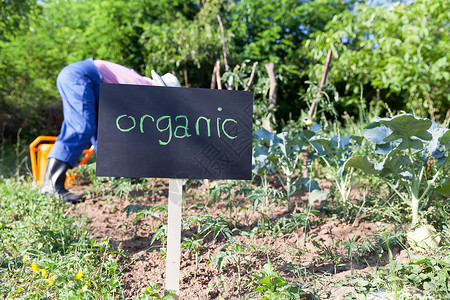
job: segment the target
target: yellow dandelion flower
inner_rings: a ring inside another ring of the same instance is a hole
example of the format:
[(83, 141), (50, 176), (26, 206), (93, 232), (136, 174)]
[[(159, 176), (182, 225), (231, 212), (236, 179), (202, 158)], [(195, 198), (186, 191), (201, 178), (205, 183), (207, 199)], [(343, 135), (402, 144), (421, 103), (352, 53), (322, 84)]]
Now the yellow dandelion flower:
[(35, 272), (39, 272), (40, 270), (39, 266), (34, 262), (33, 261), (31, 268), (32, 266), (32, 271)]
[(52, 276), (48, 278), (48, 286), (53, 286), (56, 278), (56, 275), (52, 275)]
[(81, 271), (77, 273), (76, 276), (76, 280), (80, 280), (83, 276), (85, 274)]
[(30, 263), (29, 258), (29, 256), (27, 255), (23, 255), (22, 262), (25, 263)]
[(45, 269), (41, 269), (42, 275), (44, 278), (48, 278), (48, 274), (46, 270)]

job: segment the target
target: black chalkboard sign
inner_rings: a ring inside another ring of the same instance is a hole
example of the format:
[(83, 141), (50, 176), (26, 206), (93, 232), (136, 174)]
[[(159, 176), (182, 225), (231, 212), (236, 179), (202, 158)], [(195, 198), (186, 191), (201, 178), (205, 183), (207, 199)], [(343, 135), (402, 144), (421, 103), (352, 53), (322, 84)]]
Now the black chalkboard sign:
[(252, 120), (253, 98), (252, 92), (203, 89), (111, 84), (102, 83), (100, 89), (98, 135), (96, 175), (101, 176), (215, 179), (251, 179), (252, 149)]

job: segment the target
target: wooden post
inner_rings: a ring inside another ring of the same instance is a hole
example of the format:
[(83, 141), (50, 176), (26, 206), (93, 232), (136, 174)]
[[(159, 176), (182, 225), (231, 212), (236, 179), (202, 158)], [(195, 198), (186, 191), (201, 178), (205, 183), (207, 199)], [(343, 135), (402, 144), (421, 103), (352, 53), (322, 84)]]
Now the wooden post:
[(266, 130), (271, 131), (273, 130), (270, 121), (274, 118), (274, 114), (273, 110), (276, 106), (277, 98), (276, 92), (277, 86), (276, 78), (274, 70), (274, 64), (272, 63), (266, 63), (265, 66), (267, 72), (269, 77), (270, 82), (269, 97), (268, 109), (268, 113), (267, 117), (263, 120), (263, 126)]
[(319, 85), (319, 89), (311, 106), (308, 115), (311, 120), (315, 112), (317, 104), (317, 100), (320, 96), (322, 89), (322, 88), (326, 81), (328, 71), (332, 56), (332, 50), (329, 50), (327, 54), (326, 62), (320, 84)]
[(184, 183), (184, 179), (169, 179), (168, 217), (167, 247), (166, 266), (166, 284), (165, 289), (176, 291), (176, 299), (180, 298), (179, 297), (180, 269), (181, 245), (181, 231), (182, 209), (182, 188)]
[(216, 62), (216, 66), (215, 69), (216, 73), (215, 75), (217, 83), (217, 85), (218, 89), (222, 89), (221, 77), (220, 72), (220, 61), (219, 58)]
[(227, 58), (226, 43), (225, 38), (224, 27), (221, 18), (219, 14), (216, 15), (216, 16), (218, 20), (220, 26), (222, 39), (222, 44), (224, 60), (225, 70), (228, 71), (229, 71), (229, 67)]
[(247, 85), (245, 89), (244, 90), (244, 91), (248, 91), (253, 82), (256, 69), (256, 68), (258, 64), (257, 60), (253, 65), (252, 68), (251, 74)]
[[(328, 50), (327, 56), (323, 73), (319, 87), (318, 92), (317, 92), (309, 111), (308, 116), (309, 120), (312, 120), (313, 116), (314, 116), (317, 104), (317, 100), (320, 96), (322, 89), (323, 85), (325, 84), (328, 71), (332, 56), (332, 50)], [(307, 151), (304, 155), (303, 160), (303, 178), (307, 178), (308, 176), (308, 170), (307, 166), (308, 160), (308, 155)], [(309, 145), (307, 148), (309, 152)]]

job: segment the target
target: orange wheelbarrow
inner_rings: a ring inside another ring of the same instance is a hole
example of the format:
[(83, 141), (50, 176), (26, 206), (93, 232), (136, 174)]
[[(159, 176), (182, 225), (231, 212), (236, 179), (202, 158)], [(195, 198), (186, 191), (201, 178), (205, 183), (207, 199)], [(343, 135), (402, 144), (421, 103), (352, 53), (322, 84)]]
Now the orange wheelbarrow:
[[(38, 186), (42, 185), (44, 181), (44, 177), (48, 161), (47, 157), (50, 151), (53, 146), (53, 143), (44, 143), (47, 142), (52, 142), (56, 141), (57, 137), (55, 136), (39, 136), (29, 145), (30, 151), (31, 162), (33, 178), (37, 181)], [(94, 151), (94, 147), (92, 145), (90, 148), (83, 151), (84, 156), (78, 166), (85, 164)], [(76, 172), (70, 172), (70, 174), (66, 174), (65, 186), (73, 185), (77, 174)]]

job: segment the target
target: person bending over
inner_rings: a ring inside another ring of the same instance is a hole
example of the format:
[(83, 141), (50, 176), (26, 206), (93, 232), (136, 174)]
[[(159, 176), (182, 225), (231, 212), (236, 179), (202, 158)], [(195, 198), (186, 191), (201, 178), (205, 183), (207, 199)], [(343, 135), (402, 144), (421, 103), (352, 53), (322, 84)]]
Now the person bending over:
[(170, 73), (160, 76), (152, 70), (151, 78), (142, 76), (133, 70), (118, 64), (106, 61), (90, 58), (67, 65), (62, 69), (57, 78), (57, 89), (62, 99), (64, 120), (59, 134), (48, 156), (48, 161), (41, 192), (52, 194), (62, 201), (75, 204), (84, 201), (83, 195), (78, 195), (68, 192), (64, 186), (67, 169), (75, 167), (82, 152), (90, 142), (97, 151), (97, 133), (99, 98), (99, 88), (101, 82), (108, 83), (163, 86), (180, 87), (178, 79)]

